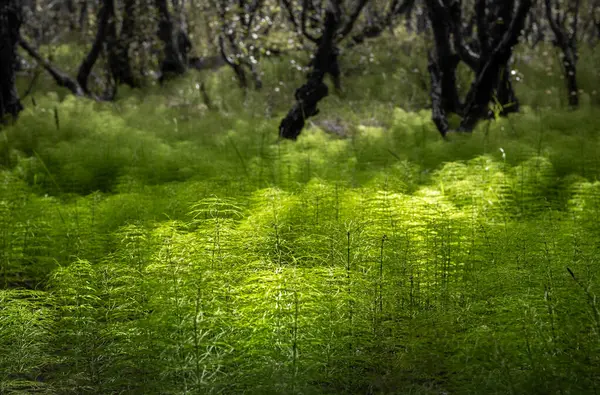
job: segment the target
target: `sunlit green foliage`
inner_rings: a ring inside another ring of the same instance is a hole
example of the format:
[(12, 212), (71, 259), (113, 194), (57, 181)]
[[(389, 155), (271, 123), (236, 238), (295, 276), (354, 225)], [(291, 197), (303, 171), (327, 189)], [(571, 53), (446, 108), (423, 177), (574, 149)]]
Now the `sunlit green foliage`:
[[(373, 58), (357, 51), (344, 93), (324, 100), (321, 113), (295, 143), (275, 140), (279, 114), (286, 110), (302, 72), (289, 68), (289, 59), (265, 60), (265, 93), (240, 92), (227, 69), (211, 75), (191, 75), (164, 88), (122, 93), (122, 99), (110, 104), (36, 93), (36, 106), (28, 105), (18, 121), (0, 136), (0, 393), (111, 394), (255, 393), (260, 394), (418, 393), (422, 394), (591, 393), (600, 385), (600, 315), (597, 307), (600, 203), (599, 165), (600, 131), (596, 121), (593, 94), (579, 111), (556, 110), (560, 104), (547, 101), (534, 79), (548, 76), (526, 73), (521, 85), (522, 111), (505, 119), (482, 123), (471, 136), (453, 135), (442, 141), (423, 107), (428, 94), (418, 87), (423, 57), (397, 51), (398, 67), (388, 63), (383, 43)], [(205, 78), (216, 109), (208, 110), (195, 83)], [(344, 134), (326, 133), (328, 119), (344, 128)], [(362, 77), (363, 66), (389, 70)]]
[[(472, 136), (453, 136), (448, 143), (439, 140), (426, 112), (410, 113), (396, 109), (387, 127), (355, 125), (348, 139), (334, 138), (313, 127), (295, 144), (273, 140), (274, 121), (212, 115), (186, 120), (159, 103), (143, 120), (134, 101), (110, 108), (71, 98), (58, 104), (49, 96), (24, 113), (20, 122), (5, 133), (2, 148), (7, 169), (2, 172), (2, 307), (2, 388), (9, 393), (38, 390), (47, 393), (233, 393), (448, 392), (475, 393), (586, 392), (598, 384), (598, 312), (596, 302), (598, 208), (597, 161), (598, 134), (583, 111), (542, 117), (530, 111), (482, 127)], [(10, 291), (16, 287), (43, 287), (47, 291)], [(55, 127), (54, 106), (59, 114), (59, 128)]]

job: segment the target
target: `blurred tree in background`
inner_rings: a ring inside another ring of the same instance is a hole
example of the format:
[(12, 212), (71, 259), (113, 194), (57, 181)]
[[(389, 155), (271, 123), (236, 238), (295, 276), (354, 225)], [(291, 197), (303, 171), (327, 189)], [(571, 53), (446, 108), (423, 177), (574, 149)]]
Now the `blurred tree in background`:
[[(338, 95), (342, 93), (340, 58), (349, 56), (361, 46), (370, 47), (373, 38), (388, 34), (392, 37), (399, 28), (428, 44), (429, 88), (433, 120), (443, 137), (451, 130), (471, 131), (480, 120), (519, 111), (519, 101), (513, 87), (514, 71), (511, 67), (517, 50), (522, 58), (542, 43), (551, 43), (559, 50), (569, 105), (577, 108), (579, 101), (577, 66), (580, 45), (595, 46), (600, 37), (600, 0), (515, 0), (507, 1), (485, 0), (203, 0), (71, 0), (64, 1), (31, 0), (23, 2), (3, 2), (3, 53), (2, 112), (16, 116), (20, 109), (16, 92), (10, 80), (17, 70), (35, 79), (41, 67), (49, 73), (58, 85), (66, 87), (76, 96), (87, 96), (96, 100), (114, 100), (121, 84), (138, 89), (155, 80), (163, 82), (192, 70), (205, 70), (227, 66), (232, 69), (241, 89), (263, 88), (264, 71), (259, 67), (262, 59), (303, 53), (308, 60), (306, 65), (291, 65), (307, 72), (307, 80), (295, 93), (295, 103), (280, 124), (279, 136), (294, 139), (300, 134), (306, 119), (318, 113), (317, 104), (330, 93), (324, 78), (328, 74)], [(472, 81), (464, 99), (456, 75), (462, 63), (469, 69)], [(70, 70), (61, 69), (54, 61), (56, 52), (69, 51)], [(458, 127), (451, 127), (447, 117), (451, 112), (463, 118)], [(17, 40), (28, 56), (16, 55), (15, 44)], [(210, 101), (202, 82), (203, 96)]]

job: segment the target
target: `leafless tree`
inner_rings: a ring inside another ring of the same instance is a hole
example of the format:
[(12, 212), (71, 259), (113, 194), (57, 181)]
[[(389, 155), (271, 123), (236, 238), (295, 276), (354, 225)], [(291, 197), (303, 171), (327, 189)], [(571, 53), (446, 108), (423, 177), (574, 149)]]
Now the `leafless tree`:
[[(517, 110), (518, 104), (510, 81), (509, 64), (513, 48), (518, 43), (527, 16), (532, 5), (532, 0), (520, 0), (517, 5), (515, 0), (475, 0), (474, 11), (476, 27), (476, 35), (473, 39), (464, 31), (461, 0), (426, 0), (434, 37), (435, 51), (430, 54), (429, 69), (431, 80), (432, 118), (441, 134), (445, 136), (450, 129), (447, 119), (447, 112), (455, 113), (462, 116), (459, 131), (471, 131), (480, 120), (490, 116), (490, 102), (495, 101), (501, 108), (501, 114)], [(474, 71), (475, 76), (464, 102), (460, 100), (456, 83), (456, 68), (461, 61), (468, 65)]]

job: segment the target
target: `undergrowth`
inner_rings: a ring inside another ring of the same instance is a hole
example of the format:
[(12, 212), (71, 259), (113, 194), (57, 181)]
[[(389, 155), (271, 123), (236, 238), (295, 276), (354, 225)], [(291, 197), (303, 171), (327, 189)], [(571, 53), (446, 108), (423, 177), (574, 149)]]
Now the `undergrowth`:
[(329, 135), (316, 119), (295, 143), (276, 141), (278, 116), (285, 107), (283, 92), (248, 93), (241, 111), (233, 89), (226, 89), (217, 112), (204, 107), (192, 76), (168, 87), (170, 94), (134, 92), (111, 105), (40, 93), (15, 124), (2, 132), (0, 144), (0, 393), (111, 394), (255, 393), (266, 394), (415, 393), (419, 394), (594, 393), (600, 383), (600, 314), (597, 306), (600, 196), (598, 152), (600, 135), (592, 106), (577, 111), (549, 110), (536, 105), (534, 90), (518, 115), (482, 124), (471, 136), (453, 135), (443, 142), (424, 109), (410, 112), (389, 104), (393, 99), (356, 101), (330, 97), (322, 112), (341, 118), (345, 136)]

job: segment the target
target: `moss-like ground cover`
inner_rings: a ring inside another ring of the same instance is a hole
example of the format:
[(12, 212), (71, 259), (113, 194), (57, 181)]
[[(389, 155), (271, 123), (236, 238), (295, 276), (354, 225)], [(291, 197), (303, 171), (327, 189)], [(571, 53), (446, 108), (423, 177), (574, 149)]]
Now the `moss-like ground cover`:
[[(344, 129), (345, 138), (325, 133), (317, 118), (296, 143), (276, 141), (277, 122), (292, 87), (274, 65), (274, 82), (264, 92), (236, 98), (225, 70), (211, 92), (219, 111), (207, 111), (191, 76), (160, 91), (129, 92), (113, 105), (40, 93), (17, 122), (0, 135), (0, 393), (65, 394), (206, 394), (210, 393), (297, 394), (386, 393), (418, 394), (595, 393), (600, 385), (600, 317), (597, 303), (600, 248), (600, 134), (592, 91), (579, 111), (560, 110), (560, 98), (528, 84), (521, 114), (482, 124), (473, 135), (440, 139), (426, 111), (407, 112), (392, 104), (392, 96), (375, 101), (375, 91), (360, 98), (349, 81), (345, 98), (328, 98), (321, 117)], [(356, 84), (379, 84), (381, 96), (392, 91), (379, 74), (366, 82), (356, 77)], [(403, 93), (419, 84), (398, 71)], [(410, 96), (411, 103), (426, 101), (426, 91)], [(556, 99), (543, 108), (537, 101), (545, 96)]]

